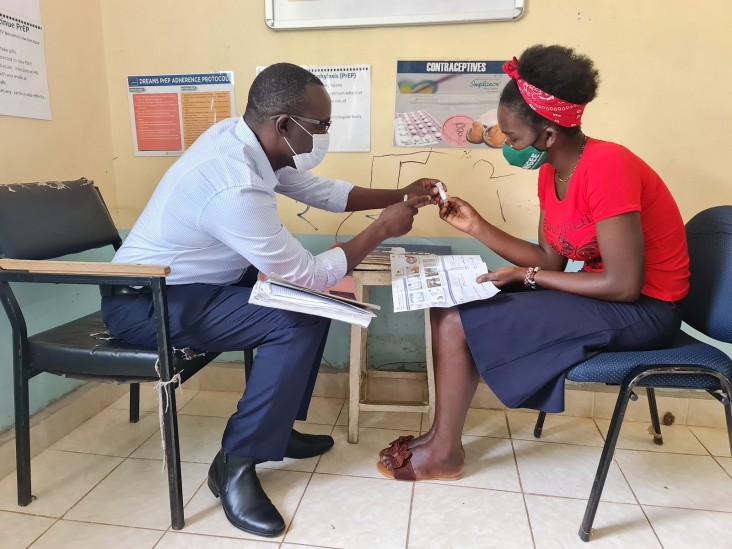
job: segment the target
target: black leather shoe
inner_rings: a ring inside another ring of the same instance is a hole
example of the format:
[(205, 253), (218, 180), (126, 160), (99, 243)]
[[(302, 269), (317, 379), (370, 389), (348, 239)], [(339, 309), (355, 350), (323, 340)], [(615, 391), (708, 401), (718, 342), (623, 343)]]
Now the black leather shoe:
[(222, 448), (213, 460), (208, 475), (208, 485), (214, 496), (220, 497), (223, 508), (227, 518), (232, 525), (248, 533), (269, 537), (277, 536), (285, 530), (285, 522), (262, 488), (255, 471), (255, 460), (229, 455), (225, 455)]
[(323, 435), (303, 434), (293, 429), (290, 436), (285, 452), (285, 457), (297, 459), (303, 459), (317, 456), (322, 454), (329, 450), (334, 445), (334, 441), (332, 437), (328, 435)]

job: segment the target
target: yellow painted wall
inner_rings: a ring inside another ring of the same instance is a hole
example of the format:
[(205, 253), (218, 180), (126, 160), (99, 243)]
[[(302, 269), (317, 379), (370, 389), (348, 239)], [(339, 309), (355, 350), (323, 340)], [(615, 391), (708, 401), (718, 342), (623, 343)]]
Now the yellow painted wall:
[[(372, 66), (372, 149), (370, 153), (333, 153), (317, 172), (367, 185), (374, 156), (414, 152), (391, 146), (396, 61), (415, 59), (506, 59), (534, 43), (562, 43), (576, 48), (594, 58), (603, 76), (599, 96), (586, 111), (584, 124), (587, 134), (625, 144), (649, 162), (667, 181), (686, 219), (708, 205), (732, 202), (732, 182), (725, 162), (732, 145), (732, 104), (726, 99), (732, 80), (728, 67), (732, 46), (732, 4), (726, 0), (615, 2), (596, 0), (528, 0), (525, 16), (517, 22), (483, 23), (387, 28), (274, 31), (265, 26), (262, 0), (70, 0), (41, 0), (46, 36), (46, 56), (54, 121), (48, 122), (0, 116), (0, 182), (69, 178), (84, 175), (98, 181), (121, 229), (132, 226), (162, 174), (175, 159), (134, 157), (125, 76), (133, 74), (234, 70), (237, 110), (241, 114), (256, 66), (284, 60), (307, 65), (366, 63)], [(449, 184), (451, 192), (474, 202), (493, 222), (522, 237), (536, 237), (535, 175), (506, 166), (499, 151), (472, 149), (432, 158), (427, 166), (411, 164), (402, 167), (402, 183), (423, 175), (439, 176)], [(399, 167), (398, 160), (375, 159), (374, 186), (394, 188)], [(424, 210), (416, 224), (416, 236), (460, 236)], [(281, 215), (293, 233), (314, 232), (293, 214), (303, 207), (283, 198)], [(323, 234), (333, 233), (345, 216), (316, 212), (309, 215)], [(341, 227), (340, 234), (353, 234), (369, 221), (362, 215), (354, 215)], [(503, 179), (490, 179), (488, 165), (480, 160), (491, 162)]]
[(44, 28), (45, 56), (52, 115), (51, 121), (22, 118), (0, 115), (0, 184), (46, 180), (76, 179), (82, 176), (95, 180), (101, 189), (109, 208), (117, 208), (111, 143), (112, 133), (110, 116), (99, 0), (41, 0), (41, 15)]

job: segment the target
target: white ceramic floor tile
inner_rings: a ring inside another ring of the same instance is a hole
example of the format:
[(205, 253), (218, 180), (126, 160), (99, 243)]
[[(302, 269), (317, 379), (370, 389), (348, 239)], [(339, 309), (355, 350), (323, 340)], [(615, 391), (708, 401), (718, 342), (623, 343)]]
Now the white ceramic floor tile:
[(723, 406), (711, 396), (707, 396), (704, 398), (693, 398), (689, 399), (687, 424), (690, 425), (711, 427), (720, 428), (726, 428), (726, 421)]
[[(536, 548), (543, 549), (588, 548), (587, 544), (581, 540), (578, 534), (584, 514), (587, 502), (583, 500), (542, 496), (527, 495), (526, 500)], [(648, 521), (645, 517), (640, 506), (636, 504), (621, 504), (601, 501), (592, 527), (591, 548), (605, 549), (610, 548), (639, 548), (648, 549), (661, 547)]]
[(295, 544), (287, 543), (283, 543), (280, 547), (280, 549), (333, 549), (324, 546), (306, 545)]
[(410, 526), (408, 548), (417, 549), (482, 548), (521, 549), (532, 546), (532, 540), (522, 495), (518, 494), (453, 486), (437, 485), (426, 483), (415, 483)]
[[(140, 386), (140, 412), (158, 412), (158, 396), (153, 383), (142, 383)], [(197, 389), (189, 389), (184, 385), (180, 388), (176, 389), (176, 407), (179, 410), (198, 393)], [(129, 411), (129, 390), (126, 395), (120, 398), (109, 406), (111, 408)]]
[(312, 397), (309, 408), (306, 421), (297, 421), (295, 425), (300, 425), (304, 423), (313, 424), (317, 424), (333, 426), (335, 424), (344, 405), (344, 399), (320, 397)]
[(391, 431), (380, 429), (360, 428), (359, 443), (350, 445), (347, 440), (347, 427), (335, 427), (332, 435), (335, 441), (334, 447), (326, 453), (322, 455), (315, 472), (332, 474), (384, 478), (377, 470), (376, 465), (379, 459), (378, 452), (399, 436), (411, 434), (417, 436), (417, 431)]
[(279, 543), (274, 543), (244, 539), (225, 538), (218, 536), (200, 536), (196, 534), (187, 534), (179, 532), (167, 532), (155, 547), (155, 549), (276, 549), (280, 546)]
[(122, 462), (123, 458), (50, 450), (46, 450), (31, 460), (32, 494), (37, 498), (24, 508), (17, 505), (16, 473), (12, 473), (0, 481), (0, 509), (12, 510), (37, 515), (60, 517), (100, 481)]
[[(403, 431), (412, 431), (419, 432), (421, 425), (421, 414), (412, 412), (361, 412), (359, 416), (359, 428), (377, 428)], [(348, 426), (348, 405), (346, 402), (337, 420), (336, 425), (341, 426)]]
[(0, 539), (0, 547), (7, 549), (23, 549), (27, 547), (54, 523), (56, 519), (8, 512), (0, 511), (0, 524), (2, 524), (2, 533)]
[(236, 410), (237, 404), (243, 394), (239, 392), (207, 391), (198, 391), (196, 395), (192, 398), (183, 406), (179, 406), (179, 414), (188, 415), (212, 416), (229, 418)]
[(310, 482), (285, 537), (286, 542), (319, 545), (329, 547), (346, 547), (350, 549), (391, 549), (403, 549), (406, 544), (412, 484), (384, 479), (357, 478), (329, 475), (320, 475), (316, 473)]
[[(229, 523), (220, 504), (220, 500), (213, 496), (205, 482), (186, 507), (186, 523), (185, 532), (199, 534), (258, 540), (263, 538), (245, 532), (236, 528)], [(301, 499), (311, 475), (306, 473), (288, 471), (268, 470), (257, 467), (257, 475), (266, 493), (287, 523), (291, 521)], [(281, 536), (270, 540), (282, 540)]]
[(85, 422), (76, 429), (51, 446), (52, 449), (113, 456), (127, 457), (159, 428), (158, 418), (157, 414), (146, 412), (141, 413), (138, 423), (130, 423), (128, 411), (122, 410), (107, 408)]
[(626, 450), (617, 450), (616, 459), (641, 504), (705, 510), (732, 511), (732, 480), (715, 460), (710, 456), (699, 456), (645, 452)]
[(519, 492), (521, 491), (512, 445), (510, 441), (505, 439), (485, 437), (474, 437), (463, 435), (462, 441), (466, 454), (463, 477), (455, 481), (424, 481), (445, 485), (470, 487)]
[(732, 547), (729, 530), (732, 523), (732, 514), (709, 511), (697, 511), (693, 510), (644, 506), (645, 511), (655, 531), (666, 549), (686, 549), (694, 547), (725, 548)]
[[(178, 415), (178, 420), (180, 455), (182, 461), (209, 464), (221, 448), (221, 438), (227, 422), (226, 418), (204, 416)], [(160, 431), (158, 430), (139, 448), (130, 457), (163, 460), (163, 449), (161, 445)]]
[[(643, 450), (655, 452), (704, 455), (708, 455), (707, 451), (692, 433), (686, 425), (661, 426), (663, 441), (662, 445), (655, 444), (652, 436), (649, 431), (652, 427), (651, 423), (633, 422), (623, 421), (616, 448), (621, 449)], [(610, 424), (610, 420), (597, 419), (596, 422), (605, 438)]]
[(600, 433), (592, 419), (551, 414), (547, 414), (540, 439), (534, 438), (534, 428), (539, 413), (532, 413), (508, 411), (507, 415), (512, 438), (515, 439), (548, 442), (555, 442), (589, 446), (602, 446), (604, 442)]
[(208, 536), (184, 533), (180, 532), (167, 532), (154, 549), (277, 549), (280, 544), (262, 541), (258, 541), (228, 538), (215, 536)]
[[(106, 478), (69, 511), (65, 517), (71, 520), (154, 529), (167, 529), (170, 524), (170, 512), (167, 473), (162, 470), (162, 461), (135, 459), (128, 459)], [(183, 496), (184, 502), (188, 501), (207, 476), (208, 465), (188, 463), (182, 463)]]
[[(524, 493), (576, 498), (586, 500), (589, 496), (593, 483), (601, 453), (601, 448), (514, 440), (514, 446)], [(636, 503), (627, 483), (614, 462), (609, 469), (601, 500), (622, 503)]]
[(509, 432), (505, 412), (501, 410), (490, 410), (471, 408), (468, 412), (463, 430), (463, 435), (482, 436), (509, 438)]
[(130, 548), (141, 549), (153, 548), (162, 536), (162, 532), (142, 529), (61, 520), (55, 524), (32, 545), (32, 549), (57, 549), (62, 548), (87, 549), (97, 549), (101, 547), (105, 549), (126, 549)]
[(716, 461), (726, 470), (731, 477), (732, 477), (732, 458), (715, 457)]
[[(318, 462), (322, 458), (319, 456), (305, 459), (298, 459), (286, 458), (282, 461), (268, 461), (257, 466), (260, 468), (285, 470), (307, 472), (313, 472)], [(304, 423), (300, 423), (296, 425), (298, 432), (309, 434), (313, 434), (330, 435), (333, 429), (331, 425), (327, 425)]]
[(718, 428), (693, 426), (689, 428), (694, 435), (698, 438), (706, 449), (714, 456), (731, 457), (729, 436), (727, 430)]

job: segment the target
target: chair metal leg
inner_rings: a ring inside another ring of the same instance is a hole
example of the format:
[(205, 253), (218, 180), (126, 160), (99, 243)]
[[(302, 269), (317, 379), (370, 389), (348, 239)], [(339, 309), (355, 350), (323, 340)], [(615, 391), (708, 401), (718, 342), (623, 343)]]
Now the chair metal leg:
[(184, 526), (184, 519), (182, 485), (182, 478), (178, 432), (177, 412), (175, 398), (175, 388), (171, 385), (166, 385), (162, 390), (165, 394), (164, 401), (166, 405), (163, 416), (165, 443), (171, 514), (171, 525), (174, 530), (181, 530)]
[(615, 448), (632, 390), (630, 386), (623, 385), (620, 390), (603, 449), (591, 492), (581, 526), (578, 533), (583, 542), (589, 541), (594, 520), (606, 479), (612, 460)]
[(171, 513), (171, 525), (174, 530), (181, 530), (184, 526), (184, 517), (182, 483), (175, 389), (175, 382), (173, 378), (173, 365), (172, 346), (169, 336), (168, 314), (165, 283), (162, 278), (152, 280), (153, 301), (156, 319), (156, 332), (160, 375), (163, 418), (163, 439), (167, 464), (170, 509)]
[(253, 349), (248, 349), (244, 351), (244, 360), (245, 380), (246, 383), (250, 378), (253, 365), (253, 360), (254, 358), (253, 353)]
[(139, 420), (140, 392), (140, 383), (130, 383), (130, 396), (129, 419), (129, 423), (137, 423)]
[(546, 413), (540, 411), (536, 422), (533, 434), (535, 438), (540, 438), (542, 433), (543, 427), (544, 422), (546, 417)]
[(30, 434), (29, 401), (28, 380), (24, 371), (16, 366), (14, 380), (15, 412), (16, 464), (18, 506), (26, 506), (30, 504), (33, 498), (31, 491)]
[(653, 435), (653, 442), (658, 445), (663, 445), (663, 435), (662, 437), (660, 422), (654, 388), (648, 386), (647, 393), (648, 401), (652, 424), (654, 432)]
[(732, 452), (732, 402), (729, 402), (724, 406), (725, 410), (726, 422), (727, 428), (730, 447), (730, 451)]

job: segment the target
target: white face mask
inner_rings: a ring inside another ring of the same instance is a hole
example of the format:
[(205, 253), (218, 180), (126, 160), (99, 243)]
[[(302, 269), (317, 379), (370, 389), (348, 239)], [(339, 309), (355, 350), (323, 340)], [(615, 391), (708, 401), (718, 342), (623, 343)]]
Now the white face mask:
[(297, 171), (307, 171), (313, 169), (323, 161), (328, 150), (329, 144), (329, 134), (312, 134), (305, 129), (302, 125), (298, 123), (294, 118), (290, 119), (312, 137), (313, 141), (313, 147), (311, 151), (307, 153), (296, 153), (286, 138), (284, 138), (293, 153), (293, 158)]

